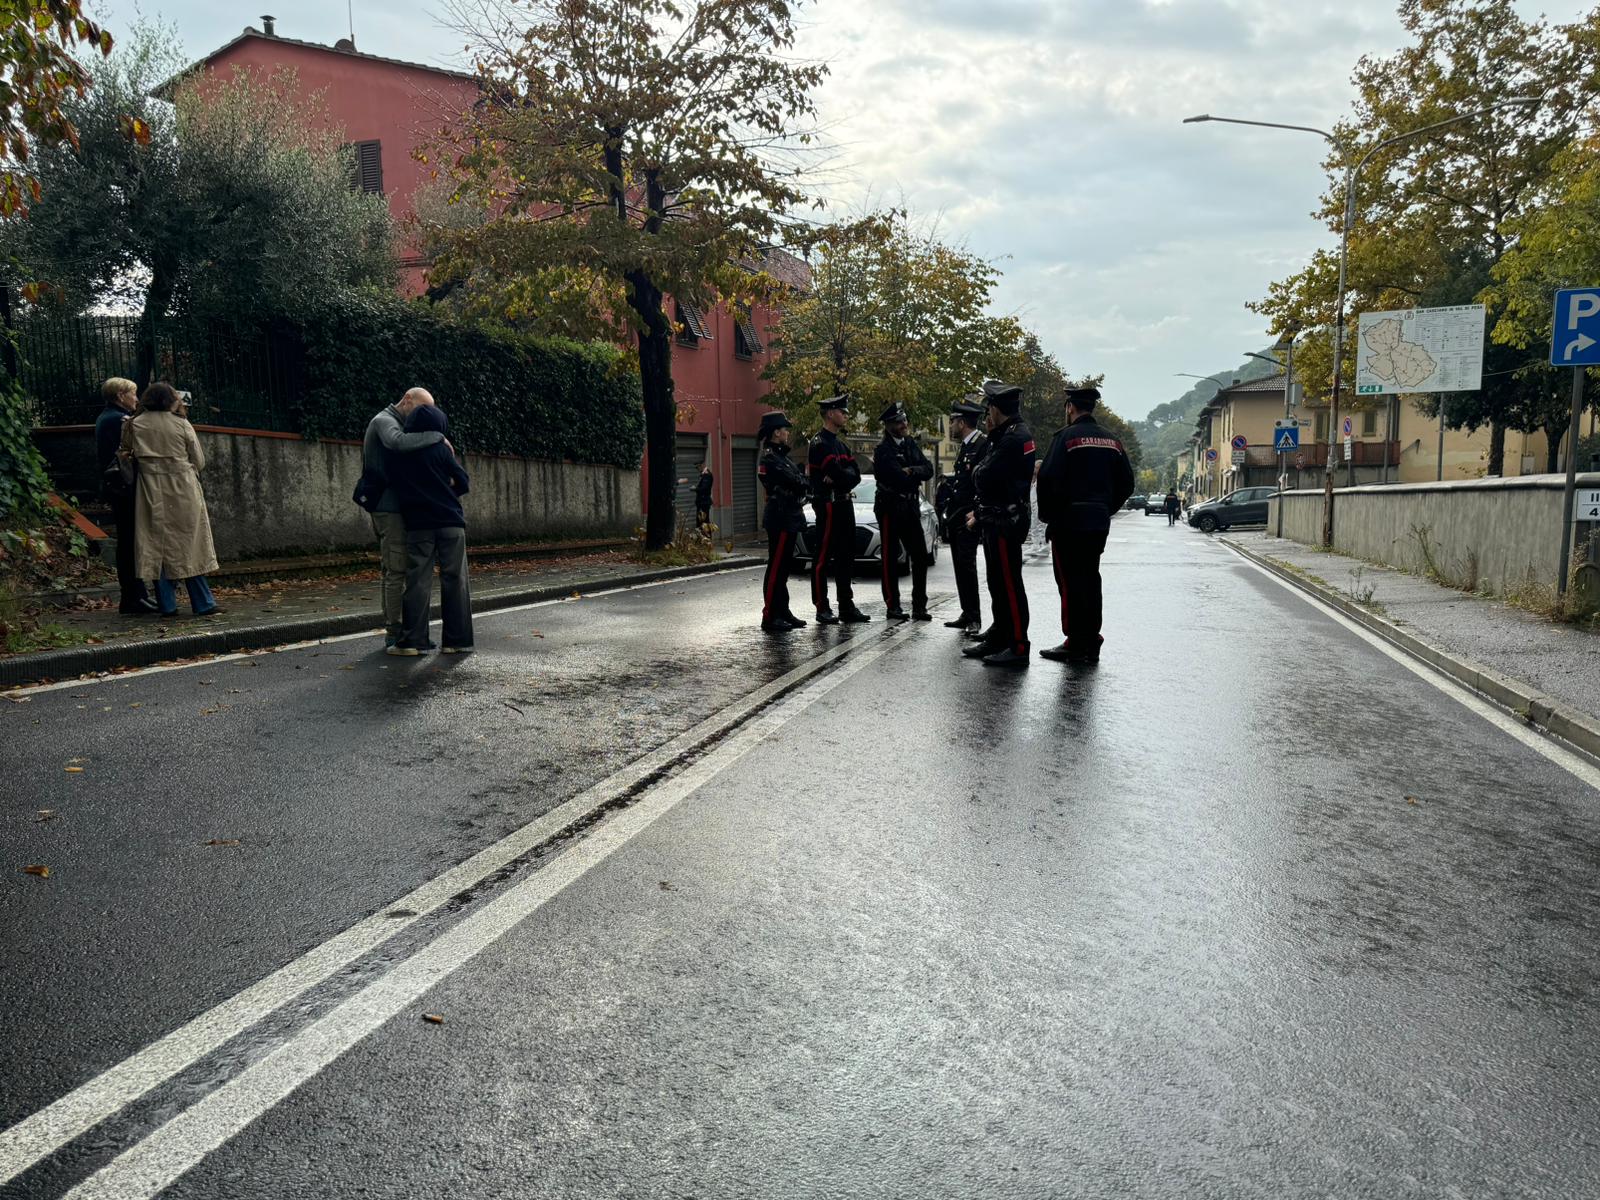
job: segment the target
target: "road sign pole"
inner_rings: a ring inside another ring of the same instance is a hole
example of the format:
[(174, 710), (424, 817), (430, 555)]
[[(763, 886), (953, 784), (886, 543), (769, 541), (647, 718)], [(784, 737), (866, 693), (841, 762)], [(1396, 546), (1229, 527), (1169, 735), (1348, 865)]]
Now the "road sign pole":
[(1576, 484), (1576, 468), (1584, 390), (1584, 367), (1574, 367), (1573, 371), (1572, 398), (1568, 442), (1567, 465), (1563, 507), (1562, 539), (1559, 559), (1558, 596), (1564, 596), (1567, 590), (1573, 540), (1573, 518)]

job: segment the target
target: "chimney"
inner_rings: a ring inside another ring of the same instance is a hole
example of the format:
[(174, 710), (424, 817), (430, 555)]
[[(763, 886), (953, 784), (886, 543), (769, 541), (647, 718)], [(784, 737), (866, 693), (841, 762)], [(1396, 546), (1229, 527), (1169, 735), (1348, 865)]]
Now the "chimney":
[(275, 16), (264, 14), (260, 18), (265, 36), (271, 37), (275, 37)]

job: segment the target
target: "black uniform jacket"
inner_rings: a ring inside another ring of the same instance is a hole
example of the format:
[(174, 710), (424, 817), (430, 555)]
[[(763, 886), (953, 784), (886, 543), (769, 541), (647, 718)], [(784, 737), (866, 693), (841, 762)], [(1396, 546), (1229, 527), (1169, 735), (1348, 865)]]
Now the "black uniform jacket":
[(907, 437), (898, 442), (886, 435), (875, 449), (873, 457), (874, 474), (877, 484), (874, 506), (875, 513), (916, 520), (920, 515), (919, 497), (921, 485), (932, 478), (933, 468), (921, 448), (912, 437)]
[(803, 506), (811, 491), (810, 485), (798, 466), (791, 460), (789, 446), (769, 445), (763, 453), (758, 469), (758, 474), (767, 497), (762, 526), (770, 532), (802, 532), (807, 526)]
[(1038, 516), (1053, 530), (1093, 533), (1109, 531), (1112, 514), (1121, 508), (1135, 490), (1134, 470), (1123, 445), (1112, 433), (1096, 423), (1092, 415), (1085, 415), (1057, 432), (1046, 455), (1038, 483)]
[(696, 503), (697, 509), (706, 510), (710, 509), (715, 477), (709, 473), (702, 473), (698, 478), (696, 485)]
[(984, 434), (980, 432), (967, 441), (963, 442), (958, 452), (944, 513), (945, 520), (953, 530), (964, 530), (966, 515), (976, 509), (977, 497), (974, 471), (986, 452), (988, 440)]
[(862, 478), (862, 473), (848, 445), (829, 429), (823, 429), (810, 444), (808, 464), (815, 503), (821, 504), (845, 500)]
[(1029, 502), (1037, 449), (1033, 436), (1020, 417), (1012, 417), (993, 430), (983, 456), (973, 471), (979, 523), (1003, 528), (1016, 535), (1019, 528), (1022, 534), (1026, 533), (1030, 512)]

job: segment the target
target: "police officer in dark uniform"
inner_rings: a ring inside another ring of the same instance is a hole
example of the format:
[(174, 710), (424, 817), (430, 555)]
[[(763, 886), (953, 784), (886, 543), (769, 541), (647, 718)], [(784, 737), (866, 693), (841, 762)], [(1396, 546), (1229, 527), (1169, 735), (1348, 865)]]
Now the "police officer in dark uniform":
[[(848, 395), (837, 395), (819, 404), (824, 426), (809, 447), (808, 467), (817, 526), (812, 583), (812, 597), (819, 624), (857, 623), (871, 620), (854, 605), (851, 581), (856, 539), (853, 502), (850, 493), (861, 482), (862, 474), (849, 445), (839, 436), (848, 424)], [(837, 616), (829, 605), (827, 583), (830, 574), (835, 582), (839, 603)]]
[(759, 435), (764, 448), (757, 468), (766, 496), (763, 524), (769, 539), (768, 563), (763, 579), (763, 604), (761, 628), (767, 632), (782, 632), (806, 626), (807, 622), (791, 613), (787, 581), (795, 556), (796, 539), (806, 526), (804, 505), (812, 490), (802, 470), (790, 458), (791, 421), (782, 412), (772, 412), (762, 416)]
[[(932, 560), (921, 519), (920, 486), (932, 478), (933, 468), (910, 431), (909, 416), (903, 405), (893, 404), (880, 415), (886, 432), (874, 452), (873, 461), (876, 489), (874, 510), (879, 522), (882, 589), (889, 620), (932, 620), (927, 608), (927, 571)], [(900, 548), (904, 547), (912, 573), (912, 614), (901, 609), (898, 585), (898, 560)]]
[(964, 635), (978, 636), (982, 626), (977, 559), (982, 535), (967, 526), (967, 516), (977, 508), (976, 491), (973, 473), (987, 446), (987, 439), (981, 429), (985, 414), (982, 393), (971, 393), (953, 406), (949, 414), (951, 434), (960, 444), (942, 515), (946, 525), (946, 537), (950, 545), (961, 611), (955, 619), (945, 623), (947, 627), (961, 630)]
[(991, 379), (982, 386), (988, 409), (989, 440), (983, 457), (974, 470), (977, 508), (968, 518), (969, 527), (981, 531), (993, 617), (987, 636), (962, 651), (965, 656), (980, 658), (988, 666), (1027, 668), (1030, 657), (1028, 604), (1022, 578), (1022, 551), (1031, 520), (1030, 496), (1036, 455), (1034, 437), (1020, 418), (1022, 388)]
[(1097, 388), (1091, 386), (1066, 389), (1066, 426), (1055, 435), (1043, 463), (1038, 482), (1039, 517), (1046, 524), (1057, 586), (1061, 595), (1062, 629), (1066, 639), (1058, 646), (1040, 652), (1049, 659), (1083, 665), (1097, 663), (1101, 650), (1102, 584), (1099, 568), (1112, 517), (1134, 492), (1135, 480), (1132, 464), (1118, 437), (1095, 421), (1094, 411), (1101, 396)]

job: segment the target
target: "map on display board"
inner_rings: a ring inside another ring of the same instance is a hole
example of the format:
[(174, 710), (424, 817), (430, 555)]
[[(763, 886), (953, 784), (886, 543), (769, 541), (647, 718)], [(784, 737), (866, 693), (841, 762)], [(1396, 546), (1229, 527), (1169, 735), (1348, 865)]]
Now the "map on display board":
[(1356, 391), (1361, 395), (1447, 392), (1480, 390), (1487, 313), (1483, 305), (1458, 306), (1360, 314), (1358, 330)]

